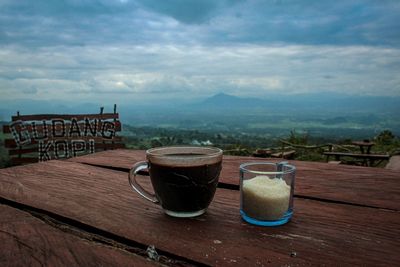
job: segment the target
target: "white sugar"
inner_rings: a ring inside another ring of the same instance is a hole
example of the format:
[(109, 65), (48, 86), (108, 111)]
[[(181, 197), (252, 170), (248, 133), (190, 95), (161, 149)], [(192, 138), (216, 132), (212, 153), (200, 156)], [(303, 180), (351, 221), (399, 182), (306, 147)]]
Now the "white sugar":
[(288, 210), (290, 198), (290, 186), (282, 179), (272, 179), (267, 176), (257, 176), (253, 178), (243, 181), (242, 192), (242, 209), (250, 217), (261, 220), (276, 220), (281, 218), (285, 213)]

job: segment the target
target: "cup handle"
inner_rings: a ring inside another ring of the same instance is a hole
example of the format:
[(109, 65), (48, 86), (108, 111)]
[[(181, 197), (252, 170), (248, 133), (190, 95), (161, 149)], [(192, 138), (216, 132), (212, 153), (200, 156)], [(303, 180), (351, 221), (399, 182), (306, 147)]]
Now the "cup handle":
[(156, 197), (155, 194), (152, 194), (148, 192), (140, 186), (136, 180), (137, 173), (142, 170), (148, 168), (148, 163), (143, 161), (141, 161), (133, 165), (129, 172), (129, 182), (133, 190), (135, 191), (143, 197), (148, 200), (154, 203), (159, 203), (159, 201)]

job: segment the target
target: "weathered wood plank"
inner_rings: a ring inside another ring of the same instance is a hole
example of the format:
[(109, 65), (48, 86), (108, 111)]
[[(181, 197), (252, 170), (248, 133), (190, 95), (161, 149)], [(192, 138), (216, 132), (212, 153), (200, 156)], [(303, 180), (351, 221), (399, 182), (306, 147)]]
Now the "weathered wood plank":
[[(22, 148), (10, 149), (8, 152), (9, 155), (11, 156), (16, 155), (20, 155), (32, 153), (37, 153), (38, 151), (38, 146), (34, 146), (32, 147), (26, 148)], [(52, 148), (48, 150), (51, 151), (55, 150)]]
[[(281, 227), (273, 228), (256, 227), (243, 222), (239, 215), (239, 193), (235, 190), (218, 189), (215, 198), (206, 215), (192, 219), (181, 219), (171, 218), (163, 214), (159, 207), (146, 201), (133, 192), (129, 187), (125, 173), (64, 161), (49, 161), (49, 162), (0, 170), (0, 197), (50, 211), (143, 244), (153, 244), (161, 253), (164, 251), (210, 265), (236, 265), (241, 266), (269, 264), (276, 265), (332, 265), (396, 265), (400, 259), (400, 212), (302, 199), (295, 199), (295, 214), (292, 222)], [(143, 183), (148, 184), (148, 178)]]
[[(295, 194), (303, 196), (370, 206), (398, 210), (400, 210), (400, 171), (386, 170), (386, 169), (323, 163), (317, 162), (310, 162), (290, 160), (289, 162), (293, 164), (297, 167)], [(127, 171), (135, 162), (145, 160), (145, 152), (140, 150), (115, 150), (74, 158), (71, 161), (103, 166), (113, 167)], [(254, 161), (270, 161), (275, 162), (279, 160), (275, 159), (262, 159), (254, 157), (246, 157), (224, 156), (224, 160), (223, 167), (220, 178), (220, 182), (238, 187), (239, 183), (239, 166), (241, 163)]]
[(108, 246), (88, 241), (62, 231), (49, 225), (30, 214), (5, 205), (0, 205), (0, 239), (1, 243), (0, 256), (0, 266), (106, 266), (162, 266), (154, 261), (150, 261), (138, 255), (121, 250)]
[[(400, 172), (393, 171), (377, 168), (343, 165), (316, 162), (294, 161), (288, 161), (297, 167), (296, 180), (295, 195), (349, 203), (390, 209), (400, 211)], [(224, 182), (238, 185), (239, 181), (237, 177), (240, 163), (251, 161), (255, 161), (254, 158), (250, 159), (245, 157), (224, 157), (224, 167), (221, 176)]]
[[(52, 141), (56, 141), (58, 140), (62, 141), (81, 140), (88, 142), (90, 140), (95, 140), (93, 141), (97, 143), (100, 142), (122, 142), (122, 139), (123, 140), (121, 136), (115, 136), (110, 139), (105, 138), (97, 136), (93, 137), (94, 136), (75, 136), (71, 137), (53, 137), (49, 140), (44, 140), (44, 142)], [(17, 145), (14, 139), (5, 139), (4, 142), (4, 146), (7, 148), (13, 148), (17, 147)], [(39, 144), (39, 141), (34, 139), (35, 138), (31, 138), (31, 141), (29, 145), (35, 145)]]
[(385, 169), (393, 170), (396, 171), (400, 171), (400, 155), (395, 155), (391, 157), (388, 163), (385, 167)]
[(94, 118), (101, 119), (118, 119), (119, 117), (119, 113), (104, 113), (102, 114), (44, 114), (26, 115), (12, 116), (12, 121), (23, 120), (21, 121), (44, 120), (49, 120), (57, 118), (59, 119), (70, 120), (75, 117), (78, 120), (84, 120), (85, 118), (96, 119)]
[(295, 150), (291, 150), (289, 151), (279, 152), (271, 154), (271, 157), (275, 158), (292, 159), (296, 152)]
[[(101, 150), (114, 149), (118, 149), (125, 148), (125, 144), (123, 143), (113, 143), (109, 141), (106, 143), (94, 143), (94, 146), (95, 150)], [(17, 149), (19, 148), (9, 150), (9, 155), (11, 156), (16, 155), (20, 155), (32, 153), (37, 153), (39, 150), (38, 146), (32, 146), (34, 147), (25, 148)], [(54, 151), (54, 145), (47, 150), (47, 151), (51, 152)]]
[(103, 149), (103, 150), (114, 149), (121, 149), (126, 147), (124, 143), (112, 143), (108, 141), (109, 142), (105, 141), (108, 143), (95, 143), (95, 150), (97, 151)]
[(361, 154), (355, 153), (337, 152), (324, 152), (324, 155), (329, 156), (348, 157), (364, 159), (373, 159), (377, 160), (382, 159), (386, 159), (386, 160), (390, 158), (390, 155), (380, 154)]
[(38, 158), (36, 157), (25, 157), (17, 158), (19, 157), (14, 157), (10, 159), (12, 164), (15, 165), (23, 164), (36, 163), (38, 162)]
[[(121, 122), (120, 121), (116, 121), (114, 122), (113, 122), (115, 126), (114, 130), (117, 131), (117, 132), (122, 130)], [(11, 130), (9, 125), (3, 125), (3, 133), (9, 134), (10, 132), (11, 134)], [(36, 127), (36, 129), (40, 135), (44, 129), (44, 128), (43, 124), (37, 124)], [(78, 122), (78, 125), (81, 131), (84, 131), (85, 125), (85, 123), (83, 122)], [(30, 125), (28, 121), (28, 125), (26, 125), (26, 129), (30, 132), (32, 132), (33, 129), (31, 123)], [(65, 123), (65, 131), (68, 132), (69, 132), (71, 125), (70, 123)], [(99, 122), (96, 130), (100, 132), (102, 128), (103, 122)], [(51, 128), (52, 130), (52, 125), (50, 124), (45, 124), (50, 133)], [(56, 126), (59, 127), (55, 129), (57, 129), (60, 127)]]
[(79, 158), (70, 159), (70, 161), (89, 164), (114, 168), (123, 169), (127, 171), (132, 167), (134, 163), (145, 160), (146, 158), (144, 150), (120, 149), (116, 150), (96, 153), (96, 155), (88, 156), (89, 155), (77, 157)]

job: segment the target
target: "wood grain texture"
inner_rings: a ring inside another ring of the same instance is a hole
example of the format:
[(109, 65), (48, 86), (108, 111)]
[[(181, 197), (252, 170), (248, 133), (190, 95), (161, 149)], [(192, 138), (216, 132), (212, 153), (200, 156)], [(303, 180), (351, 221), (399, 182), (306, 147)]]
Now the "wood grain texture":
[[(297, 167), (295, 194), (301, 196), (349, 203), (396, 210), (400, 211), (400, 171), (389, 170), (378, 168), (344, 165), (340, 165), (316, 162), (311, 162), (290, 160), (289, 162)], [(112, 167), (127, 171), (135, 162), (145, 160), (145, 151), (137, 150), (113, 150), (79, 157), (71, 159), (71, 161), (103, 166)], [(231, 185), (238, 187), (239, 183), (239, 167), (241, 163), (250, 162), (270, 161), (275, 162), (280, 161), (277, 159), (262, 159), (254, 157), (246, 157), (224, 156), (223, 163), (223, 168), (220, 177), (220, 183)]]
[[(114, 130), (118, 132), (122, 130), (122, 126), (120, 121), (116, 121), (112, 123), (116, 126), (115, 127)], [(7, 134), (11, 133), (11, 129), (9, 125), (3, 125), (3, 133)], [(41, 134), (44, 129), (44, 128), (43, 124), (39, 123), (40, 124), (36, 125), (36, 130)], [(78, 122), (78, 125), (81, 131), (84, 131), (85, 126), (85, 122)], [(32, 125), (27, 122), (25, 122), (29, 125), (26, 125), (26, 129), (30, 132), (34, 131)], [(66, 132), (69, 132), (71, 125), (70, 123), (64, 123)], [(97, 131), (101, 132), (102, 127), (103, 123), (104, 122), (100, 121), (97, 127)], [(47, 124), (46, 126), (51, 134), (52, 124)]]
[(47, 224), (39, 219), (26, 212), (4, 205), (0, 205), (0, 241), (1, 245), (0, 254), (0, 266), (93, 266), (160, 266), (160, 264), (146, 259), (140, 256), (97, 243), (82, 239), (78, 237), (64, 232)]
[(19, 121), (17, 120), (27, 121), (38, 120), (36, 121), (45, 120), (49, 120), (57, 118), (58, 119), (70, 120), (74, 118), (78, 120), (84, 120), (85, 118), (96, 119), (118, 119), (119, 117), (119, 113), (104, 113), (102, 114), (44, 114), (26, 115), (12, 116), (12, 121)]
[(384, 159), (389, 159), (390, 157), (390, 155), (378, 154), (363, 154), (355, 153), (337, 152), (324, 152), (324, 155), (329, 156), (348, 157), (356, 158), (369, 159), (377, 159), (375, 160)]
[[(80, 136), (72, 137), (53, 137), (44, 141), (44, 143), (46, 143), (50, 141), (58, 141), (56, 140), (71, 142), (69, 141), (76, 140), (82, 140), (87, 142), (90, 140), (95, 140), (93, 141), (97, 143), (99, 142), (103, 142), (103, 141), (108, 143), (113, 142), (122, 142), (123, 138), (120, 136), (114, 136), (113, 138), (109, 139), (97, 136), (96, 137), (88, 136), (84, 136), (78, 137)], [(7, 148), (15, 148), (18, 146), (17, 145), (14, 139), (5, 139), (4, 142), (4, 146)], [(39, 141), (32, 138), (29, 144), (27, 145), (38, 145)]]
[(400, 155), (396, 155), (391, 157), (388, 163), (385, 167), (385, 169), (387, 169), (395, 171), (400, 171)]
[(14, 157), (10, 159), (12, 164), (15, 165), (25, 164), (36, 163), (38, 162), (38, 158), (36, 157), (25, 157), (17, 158), (19, 157)]
[[(215, 198), (206, 214), (197, 218), (187, 219), (178, 219), (165, 216), (159, 207), (143, 199), (129, 188), (126, 173), (65, 161), (49, 161), (49, 162), (11, 168), (0, 170), (0, 197), (52, 212), (135, 241), (145, 245), (153, 244), (161, 253), (167, 252), (205, 264), (223, 266), (234, 265), (239, 266), (286, 265), (346, 265), (395, 266), (400, 260), (400, 212), (302, 199), (295, 199), (295, 215), (291, 222), (281, 227), (269, 228), (253, 226), (243, 222), (239, 215), (239, 192), (235, 190), (218, 189)], [(141, 181), (149, 186), (147, 178)]]
[[(108, 141), (103, 142), (105, 143), (94, 143), (95, 150), (105, 150), (116, 149), (125, 148), (125, 144), (123, 143), (115, 143)], [(19, 149), (19, 148), (9, 150), (9, 154), (10, 156), (24, 154), (36, 153), (39, 151), (39, 147), (34, 145), (34, 146), (27, 148), (23, 148)], [(54, 151), (54, 146), (51, 146), (47, 151), (51, 152)]]

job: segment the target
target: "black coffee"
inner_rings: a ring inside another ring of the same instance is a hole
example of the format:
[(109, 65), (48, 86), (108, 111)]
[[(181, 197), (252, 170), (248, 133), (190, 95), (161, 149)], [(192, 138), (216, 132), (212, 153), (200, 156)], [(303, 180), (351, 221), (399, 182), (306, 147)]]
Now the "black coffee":
[[(207, 208), (214, 196), (218, 182), (218, 178), (221, 170), (221, 162), (213, 164), (198, 166), (183, 167), (177, 166), (165, 166), (149, 162), (149, 170), (154, 190), (164, 209), (177, 212), (195, 212)], [(191, 155), (185, 154), (175, 154), (167, 156), (191, 157), (202, 154)]]

